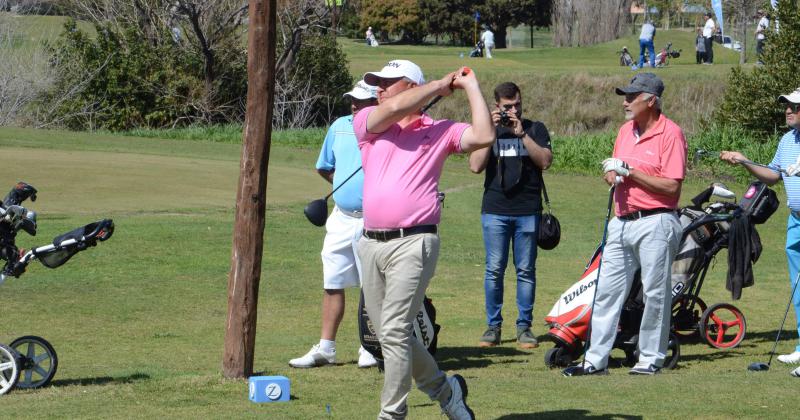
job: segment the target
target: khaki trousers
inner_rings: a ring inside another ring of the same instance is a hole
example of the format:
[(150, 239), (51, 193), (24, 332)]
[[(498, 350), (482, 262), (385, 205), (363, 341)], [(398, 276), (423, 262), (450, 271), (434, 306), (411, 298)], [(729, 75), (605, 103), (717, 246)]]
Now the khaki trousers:
[(362, 237), (359, 242), (358, 251), (362, 266), (362, 287), (367, 312), (375, 328), (383, 352), (385, 371), (379, 419), (404, 419), (407, 415), (407, 398), (411, 388), (412, 376), (421, 391), (442, 404), (447, 402), (451, 393), (445, 375), (423, 345), (412, 336), (412, 322), (421, 308), (426, 290), (434, 273), (438, 257), (440, 242), (438, 234), (419, 234), (384, 242)]

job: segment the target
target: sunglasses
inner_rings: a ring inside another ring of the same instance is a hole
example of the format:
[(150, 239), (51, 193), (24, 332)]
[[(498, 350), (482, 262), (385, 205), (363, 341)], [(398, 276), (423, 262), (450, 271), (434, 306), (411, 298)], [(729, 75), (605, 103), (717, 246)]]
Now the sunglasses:
[(793, 113), (798, 113), (799, 110), (800, 112), (800, 103), (787, 103), (787, 108), (791, 109)]

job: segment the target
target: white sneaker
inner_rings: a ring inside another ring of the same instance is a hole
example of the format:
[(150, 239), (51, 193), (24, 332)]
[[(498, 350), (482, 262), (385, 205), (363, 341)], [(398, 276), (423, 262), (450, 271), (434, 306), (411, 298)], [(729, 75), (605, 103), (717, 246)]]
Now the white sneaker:
[(798, 367), (790, 372), (790, 375), (794, 377), (800, 377), (800, 367)]
[(308, 353), (301, 357), (289, 361), (290, 366), (297, 368), (309, 368), (322, 366), (336, 363), (336, 355), (335, 350), (330, 353), (325, 353), (320, 349), (319, 344), (315, 344)]
[(466, 383), (464, 379), (461, 375), (457, 374), (447, 378), (447, 380), (451, 388), (451, 396), (449, 401), (442, 408), (444, 414), (451, 420), (474, 420), (475, 418), (474, 412), (470, 409), (466, 402), (468, 391)]
[(800, 364), (800, 351), (796, 351), (792, 353), (784, 355), (779, 355), (777, 358), (780, 362), (788, 364)]
[(358, 351), (359, 356), (358, 361), (358, 368), (367, 368), (377, 366), (378, 362), (377, 361), (372, 354), (365, 349), (361, 346)]

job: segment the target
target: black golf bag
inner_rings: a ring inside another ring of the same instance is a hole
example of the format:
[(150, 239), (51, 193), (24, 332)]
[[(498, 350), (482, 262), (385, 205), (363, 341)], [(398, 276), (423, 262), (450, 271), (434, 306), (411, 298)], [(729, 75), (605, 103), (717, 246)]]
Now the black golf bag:
[(483, 57), (484, 55), (483, 51), (484, 49), (484, 45), (483, 41), (479, 41), (475, 46), (475, 48), (470, 52), (469, 56), (472, 57)]
[[(435, 356), (437, 349), (438, 336), (441, 326), (436, 323), (436, 310), (431, 299), (426, 296), (423, 302), (423, 306), (412, 323), (414, 337), (425, 347), (431, 355)], [(382, 372), (384, 367), (381, 347), (375, 330), (365, 308), (363, 291), (361, 291), (358, 311), (359, 313), (359, 338), (362, 346), (366, 350), (377, 360), (379, 370)]]

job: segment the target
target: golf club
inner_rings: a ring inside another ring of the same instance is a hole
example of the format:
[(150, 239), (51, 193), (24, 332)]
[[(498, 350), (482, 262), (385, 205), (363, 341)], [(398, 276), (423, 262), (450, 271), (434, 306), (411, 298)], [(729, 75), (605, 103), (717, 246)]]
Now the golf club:
[[(592, 318), (594, 314), (594, 309), (599, 282), (602, 264), (602, 254), (607, 240), (608, 226), (610, 221), (613, 205), (614, 193), (616, 185), (612, 185), (609, 190), (609, 194), (607, 210), (601, 242), (599, 247), (600, 259), (597, 270), (597, 277), (595, 281), (595, 286), (592, 301), (591, 309), (589, 318), (586, 338), (583, 351), (583, 359), (581, 363), (581, 371), (585, 373), (586, 355), (590, 343), (592, 327)], [(568, 376), (565, 373), (564, 376)]]
[(324, 226), (327, 220), (328, 212), (327, 200), (340, 188), (346, 183), (363, 168), (360, 166), (340, 184), (323, 198), (311, 201), (304, 209), (304, 214), (311, 223), (317, 226)]
[(762, 362), (754, 362), (749, 365), (748, 368), (749, 371), (768, 371), (771, 365), (771, 361), (773, 357), (785, 323), (797, 286), (800, 282), (800, 273), (799, 271), (789, 298), (784, 316), (779, 328), (774, 345), (773, 345), (768, 362), (766, 364)]
[[(785, 169), (784, 169), (779, 166), (772, 166), (759, 163), (746, 159), (742, 159), (737, 162), (741, 164), (746, 164), (765, 168), (782, 173), (788, 175)], [(697, 149), (694, 155), (693, 164), (695, 165), (699, 162), (702, 157), (708, 157), (710, 156), (719, 157), (721, 152), (717, 151), (709, 151), (702, 149)]]
[[(434, 105), (439, 102), (442, 98), (442, 97), (443, 96), (439, 95), (434, 98), (426, 105), (422, 108), (421, 112), (424, 113)], [(465, 67), (461, 74), (463, 76), (464, 76), (468, 75), (471, 71), (470, 67)], [(452, 87), (451, 85), (451, 89), (452, 91)]]

